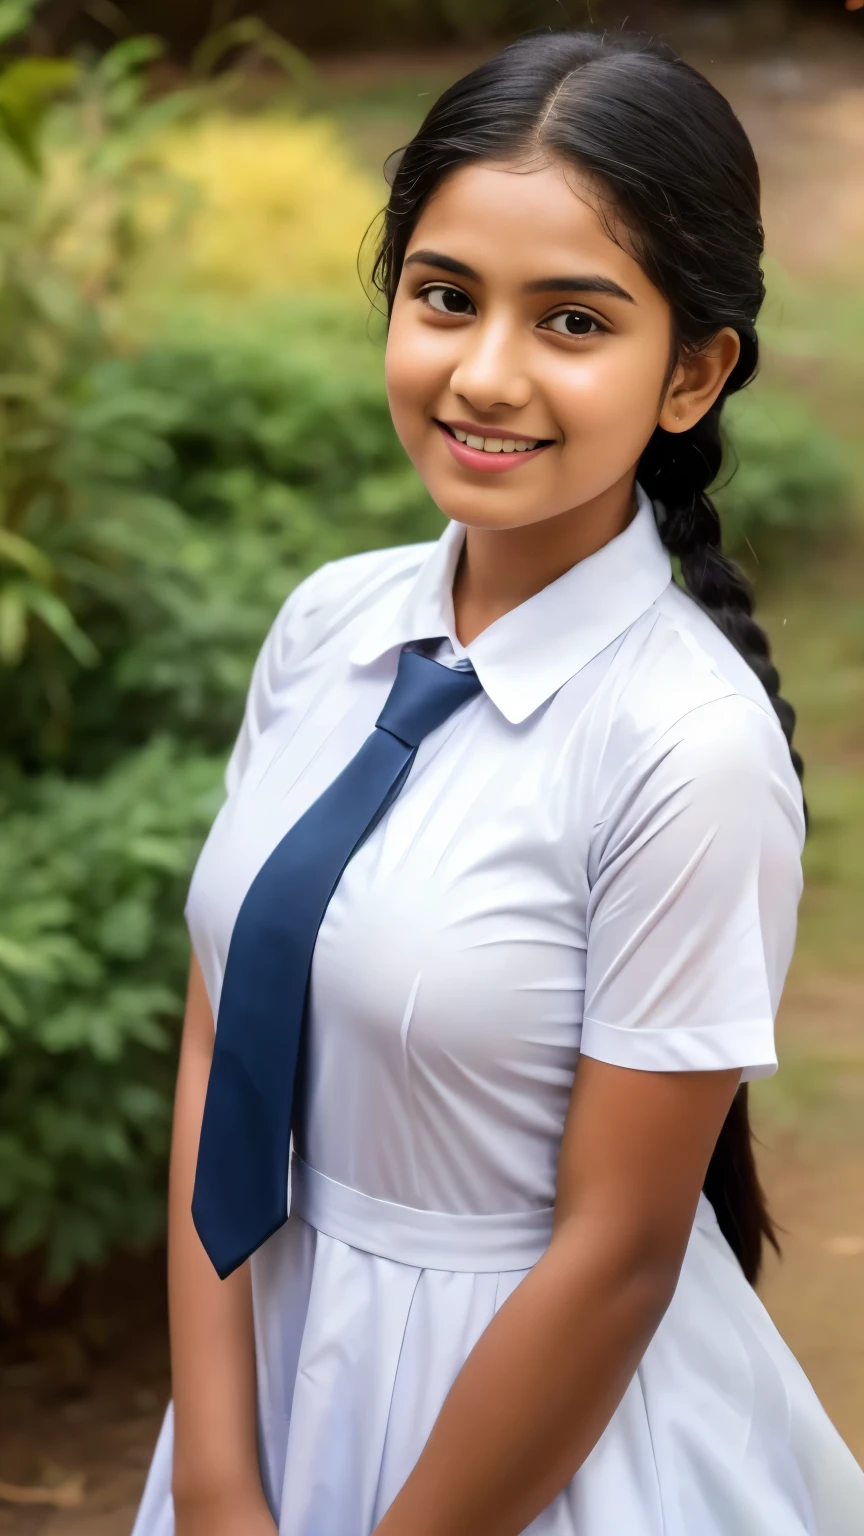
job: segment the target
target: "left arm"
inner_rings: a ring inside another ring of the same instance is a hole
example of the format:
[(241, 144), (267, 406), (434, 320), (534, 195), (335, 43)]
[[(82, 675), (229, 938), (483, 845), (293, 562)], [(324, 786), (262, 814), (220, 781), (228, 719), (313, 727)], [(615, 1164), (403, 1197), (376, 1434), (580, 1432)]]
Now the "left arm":
[(469, 1356), (446, 1399), (418, 1463), (376, 1530), (376, 1536), (518, 1536), (573, 1477), (607, 1426), (673, 1294), (711, 1153), (739, 1082), (740, 1069), (693, 1072), (633, 1071), (584, 1056), (579, 1062), (560, 1155), (554, 1228), (549, 1248), (490, 1323)]

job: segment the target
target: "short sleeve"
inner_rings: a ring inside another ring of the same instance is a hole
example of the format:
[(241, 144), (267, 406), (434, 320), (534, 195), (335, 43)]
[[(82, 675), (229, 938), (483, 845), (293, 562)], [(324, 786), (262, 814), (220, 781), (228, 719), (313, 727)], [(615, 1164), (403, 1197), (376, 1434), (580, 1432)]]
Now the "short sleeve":
[(582, 1052), (613, 1064), (652, 1072), (741, 1068), (744, 1081), (775, 1071), (774, 1021), (793, 948), (802, 880), (800, 857), (804, 831), (801, 796), (782, 734), (757, 703), (736, 694), (707, 702), (690, 712), (634, 766), (621, 773), (595, 832), (592, 855)]
[(298, 585), (283, 603), (266, 637), (255, 662), (246, 698), (242, 722), (225, 770), (225, 787), (229, 798), (239, 784), (257, 741), (275, 717), (280, 695), (290, 675), (292, 663), (307, 648), (314, 620), (326, 589), (329, 565), (325, 565)]

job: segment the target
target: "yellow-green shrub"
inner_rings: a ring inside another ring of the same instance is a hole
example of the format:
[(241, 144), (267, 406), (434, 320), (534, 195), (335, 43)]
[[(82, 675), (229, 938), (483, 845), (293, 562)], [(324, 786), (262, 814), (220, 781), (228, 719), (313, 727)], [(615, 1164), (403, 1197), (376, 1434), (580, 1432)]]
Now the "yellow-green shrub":
[(294, 118), (287, 116), (235, 117), (219, 113), (176, 129), (162, 140), (157, 153), (167, 169), (195, 189), (195, 201), (185, 220), (181, 238), (169, 250), (159, 249), (158, 270), (142, 268), (139, 280), (239, 295), (314, 288), (362, 294), (356, 271), (356, 254), (367, 226), (383, 203), (384, 187), (357, 166), (334, 124), (324, 117)]

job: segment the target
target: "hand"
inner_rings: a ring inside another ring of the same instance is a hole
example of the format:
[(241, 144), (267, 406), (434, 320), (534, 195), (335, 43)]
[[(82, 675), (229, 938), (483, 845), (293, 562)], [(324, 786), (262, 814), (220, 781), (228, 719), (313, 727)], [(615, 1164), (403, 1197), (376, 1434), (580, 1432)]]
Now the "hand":
[(181, 1500), (175, 1497), (175, 1536), (277, 1536), (277, 1528), (262, 1492), (254, 1490), (243, 1494), (221, 1492), (206, 1496)]

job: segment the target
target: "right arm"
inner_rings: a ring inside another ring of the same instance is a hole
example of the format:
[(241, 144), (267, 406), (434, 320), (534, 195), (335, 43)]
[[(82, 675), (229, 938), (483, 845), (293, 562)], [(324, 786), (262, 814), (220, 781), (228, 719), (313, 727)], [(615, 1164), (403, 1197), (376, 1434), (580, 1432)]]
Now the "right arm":
[[(201, 1126), (215, 1039), (214, 1021), (199, 964), (193, 954), (176, 1090), (169, 1190), (168, 1279), (174, 1422), (173, 1492), (176, 1536), (276, 1536), (276, 1528), (262, 1492), (257, 1453), (255, 1360), (249, 1263), (220, 1281), (198, 1237), (190, 1214)], [(225, 787), (230, 797), (239, 783), (258, 739), (276, 713), (290, 658), (298, 646), (308, 647), (320, 627), (316, 616), (331, 582), (332, 568), (327, 565), (297, 586), (277, 614), (253, 668), (241, 728), (226, 770)]]
[(255, 1361), (249, 1265), (245, 1264), (223, 1282), (219, 1280), (192, 1224), (191, 1206), (200, 1131), (214, 1043), (214, 1023), (200, 967), (192, 958), (176, 1091), (169, 1186), (168, 1281), (174, 1424), (173, 1493), (177, 1536), (275, 1536), (276, 1528), (265, 1500), (259, 1474), (256, 1437)]

